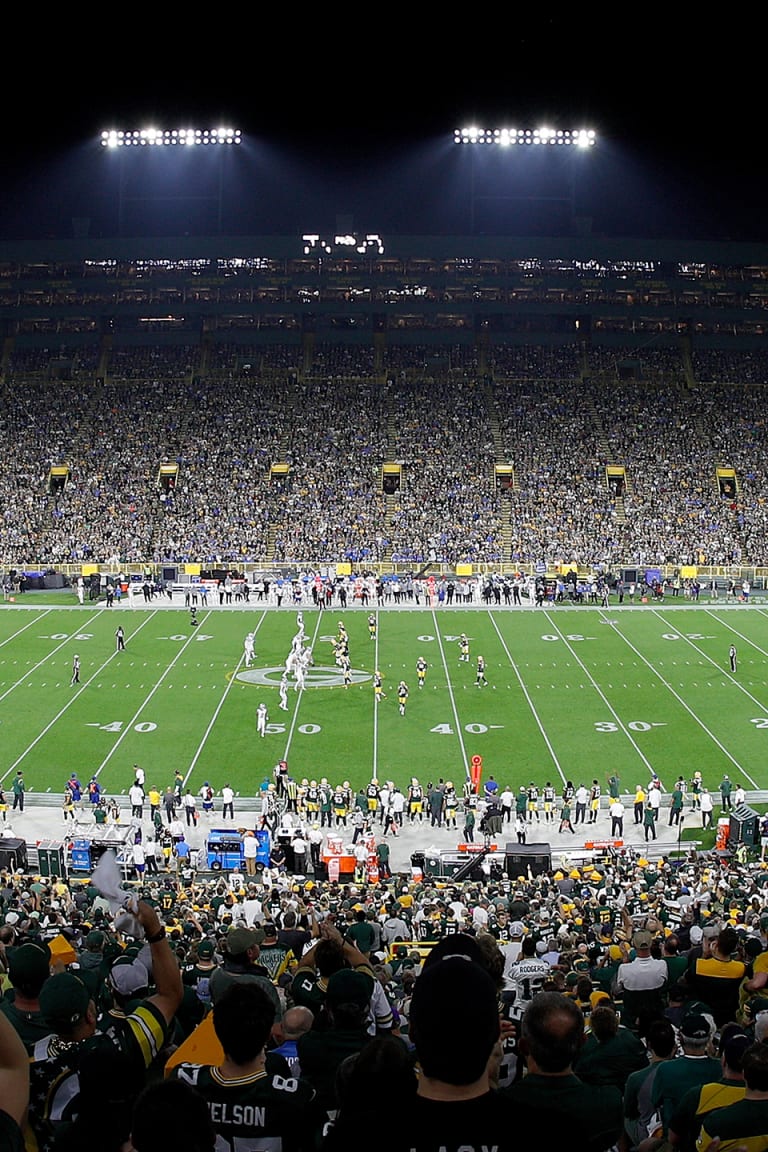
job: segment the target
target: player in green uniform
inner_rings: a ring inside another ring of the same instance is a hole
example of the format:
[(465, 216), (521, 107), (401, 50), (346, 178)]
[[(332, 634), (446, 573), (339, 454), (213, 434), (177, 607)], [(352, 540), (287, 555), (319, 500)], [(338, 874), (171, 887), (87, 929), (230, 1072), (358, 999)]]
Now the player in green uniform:
[(372, 819), (379, 808), (379, 785), (378, 780), (374, 778), (366, 788), (366, 792), (367, 810)]
[(412, 824), (418, 816), (419, 822), (423, 822), (423, 809), (424, 793), (423, 788), (417, 778), (413, 777), (409, 786), (407, 794), (408, 816)]
[(420, 656), (417, 661), (416, 667), (418, 682), (418, 688), (422, 689), (424, 686), (428, 664), (426, 660), (423, 656)]
[(349, 798), (347, 789), (342, 786), (337, 786), (333, 794), (333, 809), (336, 826), (347, 826), (347, 821)]

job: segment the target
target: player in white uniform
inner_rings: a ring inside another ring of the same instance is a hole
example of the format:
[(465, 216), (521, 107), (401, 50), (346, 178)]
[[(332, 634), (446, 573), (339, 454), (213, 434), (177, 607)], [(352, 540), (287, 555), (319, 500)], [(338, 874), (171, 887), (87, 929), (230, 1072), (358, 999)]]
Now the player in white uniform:
[(305, 686), (305, 677), (307, 664), (302, 656), (295, 659), (293, 671), (295, 680), (294, 689), (297, 691), (303, 690)]
[(258, 705), (256, 720), (257, 732), (263, 739), (266, 735), (266, 730), (268, 719), (268, 712), (267, 707), (263, 702)]
[(247, 634), (244, 640), (244, 658), (246, 667), (250, 667), (251, 664), (254, 658), (254, 633), (251, 632)]
[(288, 709), (287, 697), (288, 689), (287, 674), (283, 673), (279, 686), (279, 706), (281, 710), (287, 711)]

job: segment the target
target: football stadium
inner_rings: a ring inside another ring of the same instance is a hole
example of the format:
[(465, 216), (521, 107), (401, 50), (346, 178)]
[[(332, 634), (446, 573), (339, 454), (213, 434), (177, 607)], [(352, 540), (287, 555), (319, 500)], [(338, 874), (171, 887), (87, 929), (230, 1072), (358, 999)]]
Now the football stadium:
[[(768, 1142), (768, 427), (765, 417), (768, 243), (750, 237), (756, 180), (743, 179), (742, 216), (691, 176), (676, 202), (660, 154), (651, 187), (619, 156), (616, 137), (571, 114), (449, 128), (379, 167), (368, 136), (318, 163), (322, 131), (278, 142), (229, 120), (119, 122), (118, 101), (98, 134), (79, 146), (79, 171), (51, 165), (37, 183), (8, 181), (0, 219), (0, 1150), (12, 1152), (168, 1152), (342, 1152), (363, 1139), (370, 1152), (508, 1152), (533, 1142), (574, 1152), (758, 1151)], [(346, 58), (347, 98), (365, 102)]]

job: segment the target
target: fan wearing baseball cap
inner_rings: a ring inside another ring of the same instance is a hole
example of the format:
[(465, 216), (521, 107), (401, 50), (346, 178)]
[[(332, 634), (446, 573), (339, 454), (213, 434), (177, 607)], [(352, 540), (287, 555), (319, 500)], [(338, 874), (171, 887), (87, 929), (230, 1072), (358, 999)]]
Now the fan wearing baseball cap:
[(690, 1089), (678, 1103), (670, 1122), (670, 1138), (673, 1144), (683, 1152), (693, 1152), (697, 1136), (708, 1113), (717, 1108), (722, 1108), (744, 1098), (745, 1084), (743, 1073), (743, 1056), (754, 1042), (754, 1038), (747, 1035), (740, 1025), (732, 1022), (722, 1032), (719, 1049), (722, 1065), (722, 1074), (719, 1081)]
[(683, 1050), (682, 1054), (674, 1059), (663, 1063), (657, 1073), (652, 1086), (652, 1102), (660, 1111), (665, 1138), (672, 1116), (679, 1102), (688, 1090), (719, 1079), (721, 1074), (721, 1062), (711, 1055), (711, 1041), (715, 1031), (713, 1019), (702, 1014), (691, 1013), (683, 1017), (680, 1026), (680, 1040)]
[(369, 1041), (368, 1020), (375, 981), (369, 970), (342, 967), (329, 977), (325, 993), (325, 1015), (329, 1025), (321, 1029), (314, 1028), (300, 1037), (297, 1043), (297, 1052), (302, 1074), (313, 1086), (317, 1092), (318, 1106), (322, 1111), (336, 1109), (336, 1073), (343, 1061), (363, 1049)]
[[(481, 954), (474, 938), (457, 934), (442, 940), (443, 949), (435, 956), (434, 951), (415, 982), (411, 999), (409, 1037), (414, 1043), (420, 1076), (412, 1087), (407, 1074), (407, 1063), (398, 1060), (402, 1122), (394, 1124), (384, 1119), (376, 1126), (369, 1126), (363, 1139), (370, 1152), (433, 1152), (437, 1149), (491, 1149), (507, 1152), (518, 1144), (521, 1132), (509, 1099), (491, 1087), (491, 1076), (499, 1069), (501, 1028), (496, 982), (475, 958)], [(338, 1121), (327, 1137), (325, 1152), (344, 1152), (360, 1140), (360, 1116), (342, 1104)]]
[[(51, 1033), (35, 1045), (31, 1059), (31, 1099), (29, 1120), (40, 1146), (49, 1147), (60, 1123), (75, 1119), (88, 1104), (87, 1098), (81, 1097), (78, 1067), (82, 1055), (101, 1045), (108, 1051), (119, 1050), (130, 1067), (148, 1068), (164, 1044), (182, 997), (181, 977), (176, 959), (166, 938), (165, 930), (152, 906), (141, 900), (137, 914), (151, 955), (152, 977), (156, 991), (119, 1022), (110, 1022), (106, 1029), (97, 1033), (97, 1012), (88, 987), (74, 971), (65, 971), (51, 976), (42, 987), (39, 1000), (41, 1014)], [(124, 965), (126, 976), (120, 974), (113, 985), (121, 996), (136, 989), (136, 978), (148, 976), (144, 965)]]
[(30, 1054), (36, 1042), (49, 1034), (50, 1030), (45, 1023), (40, 1012), (39, 994), (50, 973), (50, 951), (47, 944), (26, 943), (9, 951), (8, 975), (14, 990), (14, 1000), (4, 997), (0, 1002), (0, 1012), (7, 1016)]
[(210, 982), (212, 973), (216, 970), (217, 966), (215, 958), (215, 943), (209, 938), (204, 938), (196, 945), (197, 961), (184, 966), (182, 977), (184, 985), (193, 989), (199, 1001), (207, 1007), (211, 1004)]
[(631, 941), (636, 954), (633, 960), (629, 961), (629, 952), (624, 953), (624, 961), (617, 970), (616, 979), (617, 990), (623, 993), (624, 1009), (622, 1013), (622, 1023), (634, 1029), (644, 1017), (649, 1020), (661, 1015), (666, 1003), (666, 990), (668, 982), (668, 968), (663, 958), (655, 959), (651, 954), (652, 932), (642, 929), (634, 932)]

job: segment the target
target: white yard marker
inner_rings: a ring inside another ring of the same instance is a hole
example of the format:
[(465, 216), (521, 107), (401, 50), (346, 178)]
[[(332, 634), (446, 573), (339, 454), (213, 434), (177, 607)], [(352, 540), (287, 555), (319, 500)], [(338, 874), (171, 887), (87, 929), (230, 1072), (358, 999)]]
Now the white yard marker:
[[(116, 741), (108, 754), (93, 774), (98, 777), (124, 739), (127, 734), (133, 730), (133, 726), (137, 721), (142, 712), (175, 664), (180, 658), (191, 642), (195, 641), (196, 635), (194, 629), (188, 638), (183, 644), (171, 662), (164, 670), (159, 678)], [(210, 609), (205, 618), (210, 616)]]
[(446, 678), (447, 685), (455, 722), (457, 736), (460, 746), (465, 776), (469, 777), (469, 765), (456, 705), (452, 686), (447, 664), (437, 617), (433, 608), (432, 610), (434, 632), (439, 646)]
[[(238, 661), (234, 672), (228, 681), (217, 706), (184, 777), (184, 784), (186, 785), (195, 767), (230, 690), (236, 679), (237, 674), (245, 657), (243, 652)], [(254, 630), (257, 634), (266, 616), (266, 611), (263, 611), (262, 616)]]
[[(305, 690), (302, 686), (299, 691), (285, 747), (284, 753), (282, 758), (287, 761), (296, 725), (302, 697)], [(325, 615), (325, 609), (317, 614), (318, 615), (312, 639), (312, 644), (313, 654), (321, 623)]]
[[(77, 690), (55, 716), (21, 754), (0, 778), (0, 782), (10, 775), (68, 709), (78, 698), (81, 694), (115, 657), (118, 653), (114, 650), (107, 659)], [(150, 621), (155, 612), (153, 612), (132, 632), (132, 638)], [(99, 721), (85, 725), (93, 727), (100, 727)]]
[(0, 648), (13, 640), (29, 628), (38, 623), (46, 615), (54, 609), (48, 608), (36, 616), (25, 625), (14, 633), (1, 642), (0, 640)]
[(652, 777), (657, 777), (657, 774), (651, 763), (640, 748), (628, 728), (623, 722), (603, 692), (586, 666), (577, 654), (565, 635), (561, 632), (558, 626), (547, 612), (547, 617), (552, 626), (580, 666), (590, 682), (593, 688), (601, 698), (613, 717), (619, 728), (626, 737), (648, 770)]
[[(39, 661), (31, 668), (0, 696), (0, 702), (6, 698), (13, 690), (21, 684), (34, 672), (42, 666), (49, 660), (67, 644), (75, 638), (73, 634), (60, 641), (55, 648)], [(103, 614), (100, 611), (97, 615), (92, 617), (83, 627), (87, 627), (96, 620), (102, 618)]]
[(687, 703), (657, 669), (629, 640), (618, 628), (617, 633), (631, 649), (664, 685), (681, 705), (731, 762), (752, 784), (756, 789), (757, 785), (750, 776)]
[(511, 667), (517, 678), (518, 682), (527, 702), (554, 764), (563, 782), (566, 783), (566, 777), (556, 754), (521, 675), (505, 641), (500, 632), (493, 613), (489, 612), (488, 616), (496, 631)]

